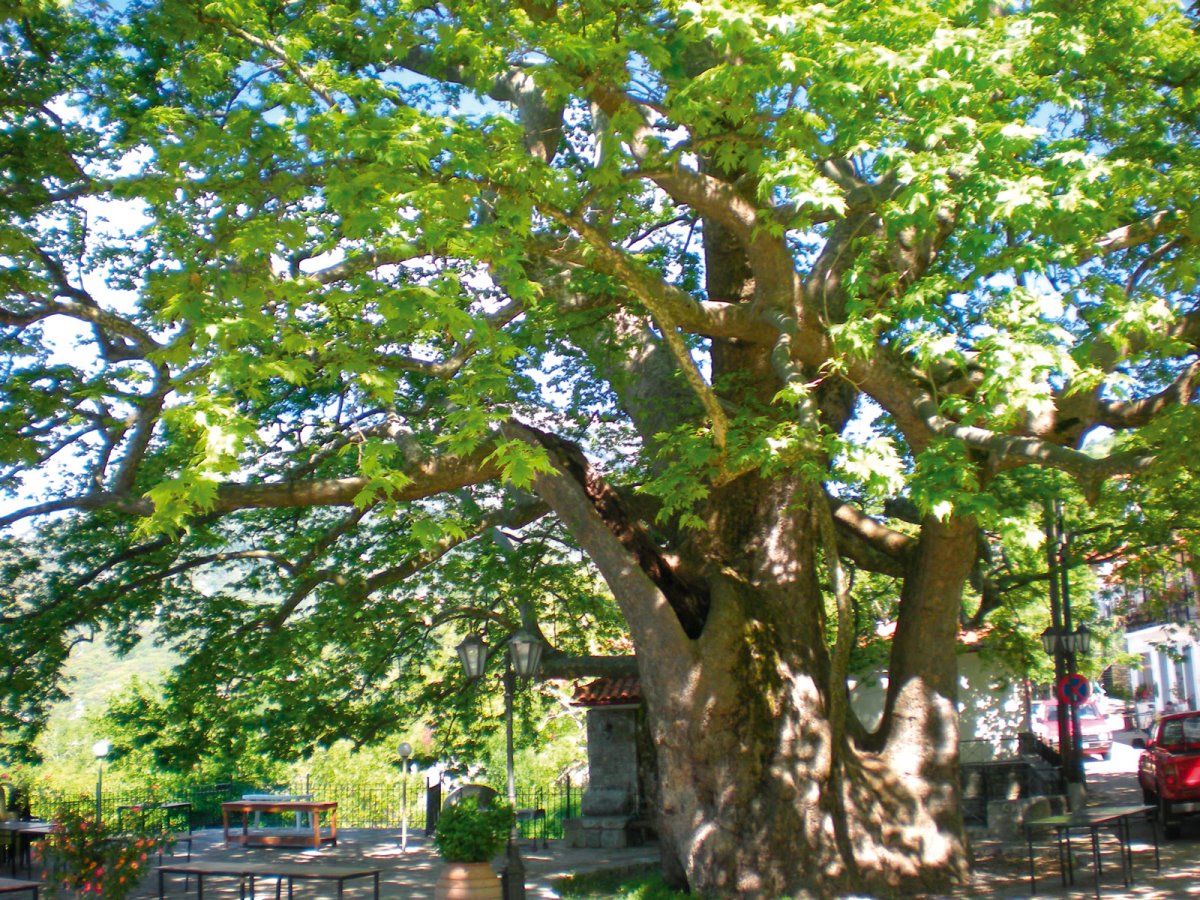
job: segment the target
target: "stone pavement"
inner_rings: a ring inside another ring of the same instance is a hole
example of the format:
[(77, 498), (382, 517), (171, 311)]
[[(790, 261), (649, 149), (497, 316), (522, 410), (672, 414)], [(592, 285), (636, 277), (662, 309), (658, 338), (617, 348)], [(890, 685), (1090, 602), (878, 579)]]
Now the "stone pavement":
[[(335, 865), (353, 865), (382, 869), (380, 898), (411, 898), (415, 900), (431, 900), (442, 863), (426, 837), (410, 835), (407, 852), (400, 849), (398, 829), (339, 829), (337, 847), (326, 846), (319, 850), (299, 848), (226, 847), (221, 829), (195, 831), (191, 859), (210, 861), (237, 860), (261, 862), (319, 862)], [(555, 879), (574, 873), (599, 870), (639, 872), (658, 863), (657, 845), (614, 850), (567, 848), (562, 841), (549, 841), (547, 847), (523, 839), (520, 850), (527, 869), (527, 896), (532, 900), (545, 900), (559, 896), (552, 890)], [(336, 884), (317, 882), (295, 882), (295, 900), (322, 900), (337, 897)], [(205, 897), (224, 898), (239, 897), (236, 878), (212, 878), (205, 881)], [(192, 878), (186, 895), (182, 876), (171, 876), (167, 881), (166, 897), (178, 899), (196, 895), (196, 880)], [(348, 900), (372, 898), (371, 879), (346, 881), (344, 897)], [(149, 876), (134, 896), (139, 900), (158, 897), (157, 875)], [(256, 884), (256, 897), (274, 898), (274, 881), (268, 880)], [(183, 855), (166, 861), (183, 862)]]
[[(287, 862), (320, 861), (332, 864), (351, 864), (382, 868), (381, 897), (431, 900), (442, 863), (424, 836), (411, 836), (407, 853), (400, 849), (397, 830), (342, 829), (337, 846), (320, 849), (225, 847), (220, 829), (196, 832), (192, 859)], [(1141, 898), (1145, 900), (1200, 899), (1200, 815), (1185, 823), (1182, 838), (1170, 842), (1160, 839), (1161, 871), (1154, 871), (1150, 824), (1138, 821), (1133, 828), (1134, 882), (1128, 889), (1123, 885), (1114, 840), (1106, 836), (1103, 843), (1101, 889), (1104, 898)], [(656, 867), (658, 856), (656, 845), (616, 850), (567, 848), (560, 840), (533, 849), (528, 839), (520, 845), (527, 869), (527, 896), (532, 900), (555, 898), (554, 881), (569, 874), (601, 870), (637, 872)], [(1024, 841), (999, 841), (983, 833), (974, 833), (975, 868), (969, 885), (950, 894), (930, 895), (924, 900), (976, 900), (980, 898), (1029, 898), (1030, 890), (1027, 847)], [(1126, 740), (1116, 746), (1111, 760), (1087, 762), (1088, 802), (1093, 805), (1141, 803), (1135, 775), (1138, 753)], [(1034, 845), (1039, 897), (1088, 898), (1095, 894), (1090, 850), (1085, 841), (1076, 842), (1076, 885), (1067, 889), (1060, 884), (1053, 838), (1047, 834)], [(336, 888), (320, 882), (296, 883), (295, 900), (323, 900), (336, 897)], [(237, 898), (237, 883), (232, 879), (214, 879), (206, 884), (206, 897)], [(365, 880), (346, 883), (345, 900), (371, 897), (370, 882)], [(194, 879), (186, 895), (181, 881), (169, 881), (167, 897), (180, 900), (196, 894)], [(139, 900), (157, 897), (157, 877), (150, 876), (135, 896)], [(275, 885), (269, 881), (257, 888), (258, 897), (272, 897)]]
[[(346, 829), (339, 832), (338, 846), (320, 849), (225, 847), (220, 829), (196, 832), (192, 859), (276, 861), (363, 865), (382, 869), (381, 897), (432, 900), (441, 862), (424, 836), (411, 837), (407, 853), (400, 850), (397, 831), (373, 829)], [(1186, 824), (1182, 839), (1170, 842), (1161, 841), (1161, 871), (1154, 871), (1150, 826), (1142, 822), (1134, 826), (1134, 883), (1128, 888), (1123, 887), (1114, 839), (1105, 837), (1102, 846), (1102, 896), (1106, 898), (1141, 898), (1145, 900), (1200, 898), (1200, 817)], [(557, 841), (533, 849), (528, 839), (520, 845), (527, 870), (527, 896), (532, 900), (556, 899), (555, 880), (568, 874), (598, 870), (639, 872), (656, 867), (658, 856), (656, 845), (618, 850), (572, 849)], [(975, 837), (976, 867), (969, 885), (950, 894), (929, 895), (924, 900), (973, 900), (977, 898), (1030, 898), (1027, 846), (1024, 841), (998, 842), (978, 833)], [(1034, 845), (1038, 879), (1038, 897), (1087, 898), (1095, 895), (1090, 849), (1084, 840), (1076, 842), (1076, 886), (1066, 889), (1060, 883), (1052, 836), (1045, 836)], [(1135, 783), (1128, 773), (1098, 774), (1089, 772), (1089, 803), (1096, 804), (1140, 802)], [(335, 886), (318, 882), (296, 883), (295, 900), (326, 900), (337, 896)], [(232, 898), (239, 896), (235, 879), (213, 879), (205, 884), (205, 897)], [(372, 897), (369, 879), (346, 883), (345, 900)], [(182, 881), (168, 881), (167, 897), (178, 900), (196, 896), (195, 880), (185, 894)], [(139, 900), (157, 897), (157, 877), (150, 877), (135, 896)], [(268, 881), (257, 886), (256, 896), (267, 899), (274, 895), (274, 882)]]
[[(1182, 838), (1169, 842), (1159, 833), (1161, 868), (1156, 872), (1150, 823), (1137, 821), (1132, 828), (1134, 882), (1128, 887), (1123, 885), (1115, 838), (1102, 835), (1101, 893), (1104, 898), (1143, 898), (1147, 900), (1174, 900), (1178, 898), (1200, 898), (1200, 815), (1185, 821)], [(980, 833), (975, 835), (975, 867), (971, 883), (963, 889), (936, 899), (968, 900), (972, 898), (1030, 898), (1029, 859), (1025, 840), (1001, 842)], [(1089, 760), (1085, 765), (1089, 806), (1142, 804), (1141, 792), (1135, 777), (1139, 751), (1130, 746), (1131, 739), (1142, 735), (1136, 731), (1119, 734), (1109, 761)], [(1095, 882), (1091, 853), (1086, 836), (1072, 842), (1076, 865), (1075, 886), (1062, 887), (1053, 836), (1049, 834), (1034, 841), (1038, 897), (1095, 897)]]

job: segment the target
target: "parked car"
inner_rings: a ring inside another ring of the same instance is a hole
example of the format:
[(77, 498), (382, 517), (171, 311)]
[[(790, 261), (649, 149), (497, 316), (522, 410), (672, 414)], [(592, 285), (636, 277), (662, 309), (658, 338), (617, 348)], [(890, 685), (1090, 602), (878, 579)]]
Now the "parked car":
[[(1105, 761), (1110, 757), (1113, 739), (1111, 729), (1107, 717), (1102, 714), (1094, 703), (1088, 702), (1079, 705), (1080, 731), (1082, 738), (1082, 748), (1085, 756), (1097, 756)], [(1040, 701), (1032, 705), (1033, 732), (1046, 743), (1052, 746), (1057, 746), (1059, 733), (1058, 726), (1059, 704), (1055, 701)]]
[(1162, 716), (1154, 726), (1139, 760), (1138, 777), (1146, 804), (1155, 804), (1158, 809), (1158, 818), (1168, 838), (1178, 838), (1181, 828), (1180, 819), (1186, 814), (1200, 812), (1200, 710)]

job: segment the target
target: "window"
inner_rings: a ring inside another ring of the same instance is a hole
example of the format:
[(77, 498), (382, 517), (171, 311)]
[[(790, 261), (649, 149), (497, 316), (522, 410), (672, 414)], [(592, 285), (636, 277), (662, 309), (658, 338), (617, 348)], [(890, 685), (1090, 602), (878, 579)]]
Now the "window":
[(1180, 745), (1184, 742), (1183, 727), (1184, 720), (1171, 720), (1163, 723), (1161, 727), (1159, 743), (1163, 745), (1170, 746)]
[(1200, 716), (1180, 720), (1183, 727), (1183, 742), (1190, 744), (1200, 744)]

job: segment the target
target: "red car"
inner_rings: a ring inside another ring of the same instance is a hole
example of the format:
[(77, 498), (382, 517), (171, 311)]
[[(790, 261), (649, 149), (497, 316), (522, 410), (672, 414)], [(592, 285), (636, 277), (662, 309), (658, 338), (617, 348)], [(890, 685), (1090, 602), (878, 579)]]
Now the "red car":
[[(1095, 703), (1087, 702), (1079, 705), (1081, 744), (1084, 756), (1095, 756), (1105, 760), (1109, 759), (1113, 741), (1111, 729), (1105, 716), (1101, 714)], [(1058, 724), (1059, 704), (1054, 701), (1037, 701), (1033, 707), (1033, 731), (1046, 743), (1052, 746), (1058, 746)]]
[(1162, 716), (1156, 724), (1139, 760), (1138, 777), (1146, 804), (1157, 804), (1159, 820), (1168, 838), (1177, 838), (1181, 832), (1180, 817), (1185, 814), (1200, 812), (1200, 710)]

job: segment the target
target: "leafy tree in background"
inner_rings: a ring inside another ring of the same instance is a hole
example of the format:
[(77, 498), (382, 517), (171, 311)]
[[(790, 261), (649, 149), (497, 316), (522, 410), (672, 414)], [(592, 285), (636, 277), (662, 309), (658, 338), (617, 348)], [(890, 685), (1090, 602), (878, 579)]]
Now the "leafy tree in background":
[[(1193, 502), (1197, 312), (1197, 9), (1173, 2), (846, 2), (785, 7), (747, 2), (294, 3), (177, 1), (104, 7), (31, 4), (4, 24), (2, 400), (4, 486), (28, 503), (4, 515), (6, 713), (34, 728), (71, 641), (99, 626), (121, 645), (147, 617), (186, 659), (169, 683), (178, 710), (223, 705), (284, 745), (382, 733), (424, 680), (448, 695), (442, 660), (460, 635), (484, 621), (494, 645), (521, 623), (554, 638), (550, 674), (619, 671), (606, 595), (577, 574), (580, 551), (609, 588), (636, 655), (661, 769), (660, 831), (667, 879), (710, 895), (881, 892), (939, 887), (966, 874), (967, 853), (958, 801), (954, 647), (959, 625), (997, 610), (1010, 571), (992, 550), (1012, 534), (1013, 492), (1062, 493), (1068, 484), (1116, 521), (1141, 507), (1160, 525)], [(853, 573), (887, 576), (896, 613), (884, 720), (869, 734), (848, 710), (845, 681), (857, 632)], [(1113, 432), (1107, 451), (1082, 452), (1099, 427)]]

